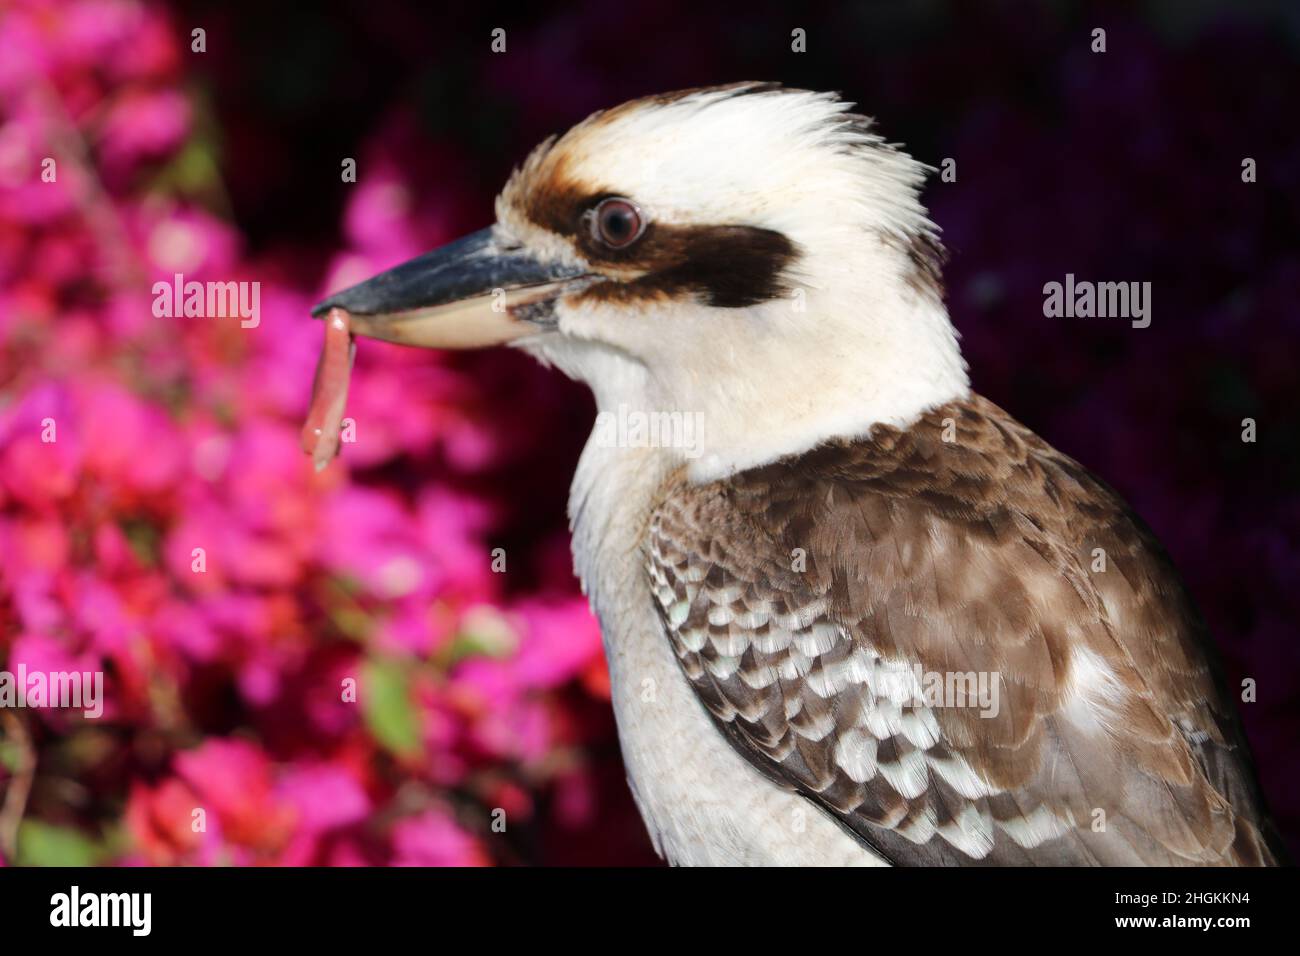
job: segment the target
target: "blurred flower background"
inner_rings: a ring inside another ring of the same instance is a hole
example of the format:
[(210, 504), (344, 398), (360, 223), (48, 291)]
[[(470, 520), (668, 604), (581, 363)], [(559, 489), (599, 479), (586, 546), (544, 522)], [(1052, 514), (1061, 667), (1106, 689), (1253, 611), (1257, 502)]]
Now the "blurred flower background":
[[(357, 430), (338, 462), (316, 475), (297, 445), (322, 332), (307, 311), (322, 296), (490, 221), (492, 193), (535, 142), (601, 107), (641, 94), (752, 77), (843, 91), (927, 163), (956, 158), (957, 182), (931, 184), (926, 197), (953, 253), (947, 289), (977, 387), (1119, 488), (1168, 546), (1218, 638), (1232, 683), (1255, 678), (1259, 700), (1241, 708), (1272, 806), (1294, 847), (1300, 828), (1300, 556), (1300, 435), (1294, 410), (1300, 357), (1299, 17), (1293, 5), (1062, 3), (812, 5), (794, 17), (774, 4), (747, 5), (739, 19), (674, 0), (505, 11), (330, 1), (268, 19), (264, 3), (119, 0), (4, 0), (0, 7), (0, 669), (104, 671), (107, 709), (98, 721), (65, 709), (0, 709), (0, 861), (11, 863), (434, 865), (653, 862), (621, 774), (597, 629), (571, 576), (564, 519), (566, 486), (593, 412), (584, 391), (508, 351), (453, 357), (361, 342), (347, 413)], [(1135, 331), (1125, 321), (1043, 319), (1042, 285), (1065, 276), (1153, 282), (1153, 326)], [(187, 280), (260, 282), (260, 324), (244, 329), (237, 318), (154, 318), (151, 288), (180, 272)], [(1107, 53), (1089, 52), (1091, 28), (1107, 28)], [(807, 54), (789, 50), (793, 28), (807, 30)], [(495, 27), (507, 29), (507, 52), (490, 52)], [(1243, 158), (1257, 161), (1258, 182), (1242, 182)], [(1246, 417), (1257, 420), (1257, 443), (1240, 441)], [(339, 175), (346, 158), (357, 161), (355, 184)]]

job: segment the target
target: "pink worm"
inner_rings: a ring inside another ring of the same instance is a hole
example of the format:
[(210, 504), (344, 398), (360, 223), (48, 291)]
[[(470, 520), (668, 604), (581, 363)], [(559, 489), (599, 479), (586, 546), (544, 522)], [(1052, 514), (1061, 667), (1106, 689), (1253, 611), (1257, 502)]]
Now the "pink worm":
[(303, 450), (312, 457), (316, 472), (325, 468), (338, 452), (343, 413), (345, 408), (350, 373), (355, 353), (355, 345), (350, 332), (350, 316), (344, 309), (334, 308), (326, 315), (324, 345), (318, 364), (313, 386), (311, 405), (301, 436)]

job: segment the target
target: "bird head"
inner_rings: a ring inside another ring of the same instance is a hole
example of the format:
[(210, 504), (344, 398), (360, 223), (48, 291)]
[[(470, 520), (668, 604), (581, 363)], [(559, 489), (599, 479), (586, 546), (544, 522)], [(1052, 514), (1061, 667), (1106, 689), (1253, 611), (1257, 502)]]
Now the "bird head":
[(834, 95), (750, 83), (644, 98), (593, 115), (563, 135), (543, 142), (515, 172), (496, 201), (496, 224), (334, 295), (312, 310), (347, 309), (356, 333), (419, 346), (457, 349), (511, 342), (591, 386), (601, 411), (697, 414), (704, 435), (687, 456), (700, 477), (720, 475), (804, 450), (832, 437), (864, 435), (874, 423), (905, 424), (926, 408), (967, 393), (966, 371), (942, 299), (938, 234), (917, 197), (927, 169), (874, 132), (871, 122)]

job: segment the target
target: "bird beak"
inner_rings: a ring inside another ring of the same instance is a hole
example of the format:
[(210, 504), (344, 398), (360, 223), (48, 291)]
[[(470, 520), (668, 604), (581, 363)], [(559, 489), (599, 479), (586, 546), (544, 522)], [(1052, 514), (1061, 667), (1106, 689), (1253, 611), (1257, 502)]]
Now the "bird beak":
[(392, 342), (434, 348), (475, 348), (498, 344), (555, 327), (551, 303), (562, 294), (580, 287), (587, 271), (581, 267), (541, 262), (519, 247), (503, 247), (490, 227), (420, 256), (337, 293), (315, 306), (311, 314), (318, 319), (337, 307), (351, 313), (351, 332)]

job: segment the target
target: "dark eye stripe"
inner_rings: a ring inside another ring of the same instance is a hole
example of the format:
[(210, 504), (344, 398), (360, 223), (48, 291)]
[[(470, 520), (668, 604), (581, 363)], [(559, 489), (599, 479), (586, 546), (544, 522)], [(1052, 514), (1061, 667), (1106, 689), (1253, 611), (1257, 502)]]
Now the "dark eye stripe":
[(654, 299), (695, 297), (712, 306), (728, 308), (749, 306), (788, 294), (783, 274), (798, 254), (795, 244), (779, 231), (741, 225), (711, 225), (681, 226), (656, 223), (652, 218), (641, 224), (643, 231), (636, 240), (620, 248), (596, 239), (589, 215), (604, 202), (623, 199), (614, 192), (586, 193), (571, 187), (550, 185), (531, 192), (526, 211), (530, 220), (543, 228), (572, 239), (586, 259), (598, 268), (603, 265), (645, 274), (628, 281), (611, 280), (591, 286), (578, 297), (592, 300), (633, 302)]
[(644, 275), (628, 282), (610, 281), (591, 286), (580, 295), (580, 299), (624, 302), (695, 297), (711, 306), (725, 308), (745, 307), (787, 295), (789, 290), (782, 274), (796, 256), (796, 249), (789, 239), (777, 231), (745, 226), (706, 226), (672, 227), (652, 225), (638, 245), (645, 252), (627, 263), (645, 271)]

